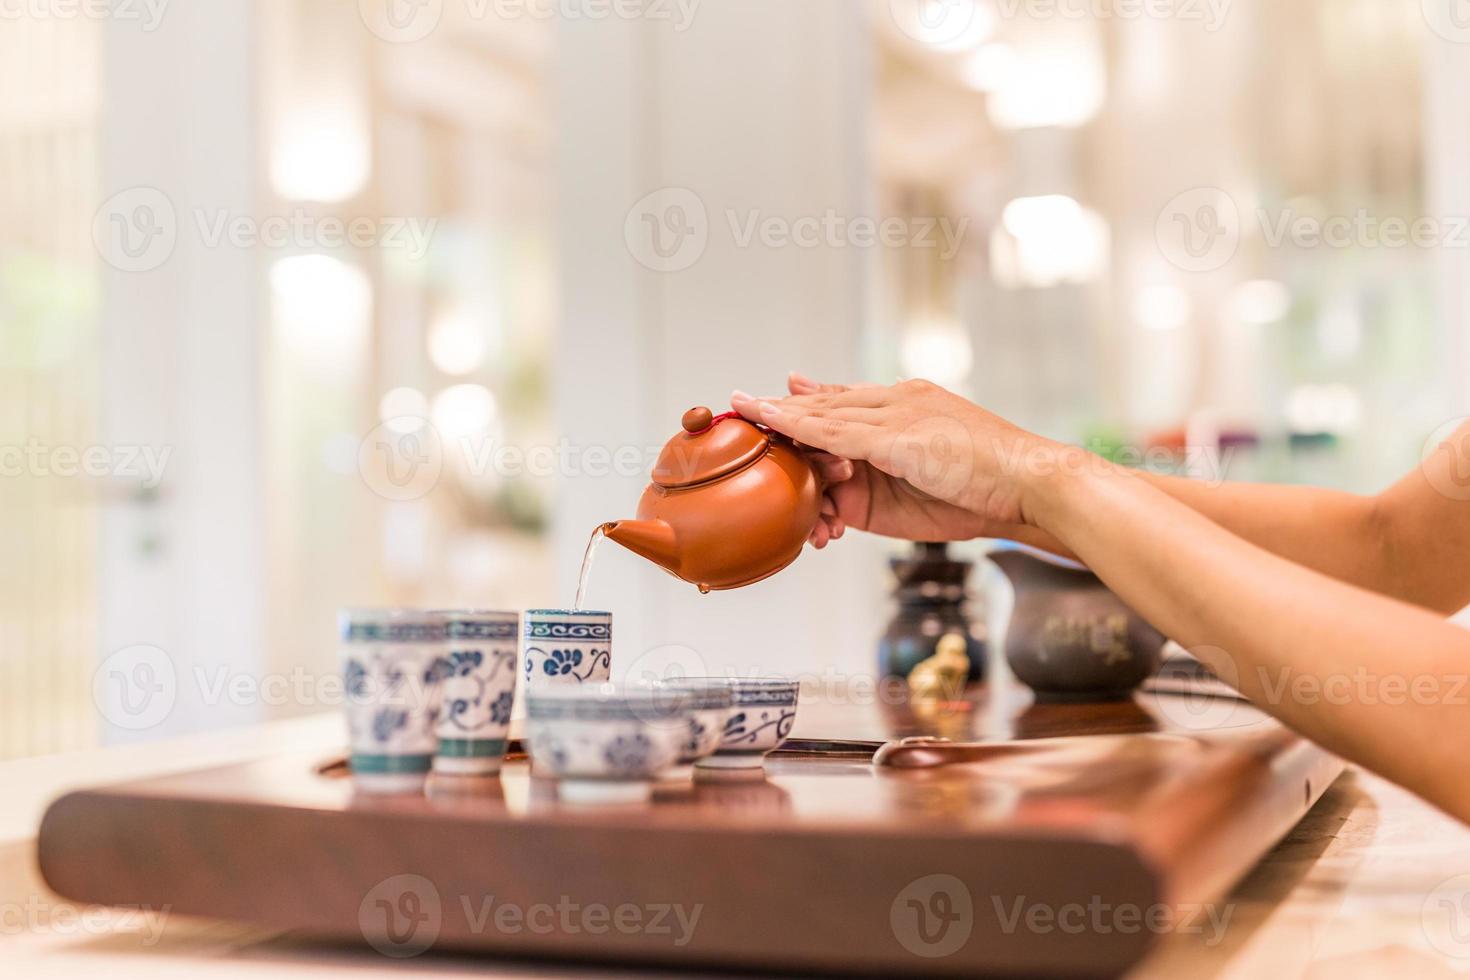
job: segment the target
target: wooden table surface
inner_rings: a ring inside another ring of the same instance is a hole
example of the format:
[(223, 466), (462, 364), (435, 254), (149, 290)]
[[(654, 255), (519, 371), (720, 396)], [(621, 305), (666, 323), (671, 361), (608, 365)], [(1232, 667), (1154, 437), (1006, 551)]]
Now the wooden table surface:
[[(1308, 977), (1450, 976), (1470, 973), (1470, 901), (1459, 900), (1470, 872), (1470, 830), (1375, 776), (1350, 770), (1331, 787), (1307, 817), (1220, 903), (1225, 929), (1170, 933), (1135, 975), (1145, 977)], [(249, 759), (274, 750), (320, 748), (325, 756), (341, 747), (340, 720), (326, 716), (178, 740), (0, 764), (0, 959), (7, 975), (125, 978), (278, 977), (282, 971), (316, 977), (427, 976), (576, 976), (614, 973), (543, 964), (493, 962), (432, 952), (411, 960), (389, 960), (367, 949), (330, 947), (283, 934), (159, 913), (89, 909), (58, 899), (45, 888), (35, 870), (34, 835), (46, 803), (68, 789)]]

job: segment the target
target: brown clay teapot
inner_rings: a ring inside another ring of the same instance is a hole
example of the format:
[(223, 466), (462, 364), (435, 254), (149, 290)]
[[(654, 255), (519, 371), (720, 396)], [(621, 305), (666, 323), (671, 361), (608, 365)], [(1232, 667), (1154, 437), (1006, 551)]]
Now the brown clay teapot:
[(716, 416), (706, 407), (696, 407), (683, 414), (683, 430), (667, 442), (654, 465), (651, 482), (640, 499), (636, 519), (602, 524), (604, 535), (705, 591), (735, 588), (762, 580), (790, 564), (798, 555), (818, 519), (822, 491), (816, 472), (803, 454), (784, 436), (749, 422), (734, 413)]

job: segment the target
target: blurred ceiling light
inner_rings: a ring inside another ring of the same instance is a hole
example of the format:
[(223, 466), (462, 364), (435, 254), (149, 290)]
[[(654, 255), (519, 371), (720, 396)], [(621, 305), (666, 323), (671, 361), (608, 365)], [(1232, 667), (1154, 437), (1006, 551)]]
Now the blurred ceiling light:
[(285, 345), (314, 368), (337, 375), (354, 374), (364, 354), (371, 327), (372, 285), (367, 275), (359, 268), (327, 255), (307, 254), (280, 258), (273, 263), (269, 272), (272, 300), (272, 320)]
[(945, 387), (953, 387), (967, 380), (973, 365), (973, 348), (970, 338), (960, 322), (950, 318), (932, 317), (919, 320), (905, 330), (902, 340), (901, 360), (905, 377), (923, 378)]
[(975, 0), (889, 0), (890, 9), (900, 30), (913, 39), (936, 50), (949, 52), (973, 49), (991, 36), (995, 28), (995, 15), (988, 4)]
[(976, 91), (991, 92), (997, 91), (1004, 87), (1014, 69), (1015, 57), (1012, 49), (1003, 43), (987, 43), (967, 58), (962, 68), (962, 76), (965, 84)]
[(483, 325), (473, 316), (465, 310), (452, 310), (440, 316), (431, 325), (427, 341), (429, 357), (436, 368), (447, 375), (460, 376), (472, 373), (483, 364), (489, 347), (489, 340)]
[(1102, 217), (1065, 195), (1044, 195), (1013, 199), (1003, 208), (1001, 225), (992, 232), (991, 251), (992, 273), (999, 283), (1009, 288), (1054, 286), (1058, 284), (1084, 282), (1096, 278), (1106, 265), (1108, 250), (1108, 228)]
[(370, 163), (366, 126), (350, 105), (338, 107), (302, 107), (288, 114), (277, 131), (271, 161), (271, 183), (277, 194), (286, 199), (328, 203), (346, 200), (358, 194), (366, 185), (369, 177)]
[(1185, 291), (1177, 286), (1164, 284), (1142, 287), (1135, 295), (1133, 303), (1133, 316), (1140, 325), (1151, 331), (1167, 331), (1179, 329), (1188, 321), (1191, 311), (1191, 303)]
[(1040, 38), (1013, 49), (1001, 86), (993, 92), (987, 102), (987, 112), (992, 123), (1000, 129), (1017, 130), (1046, 127), (1078, 127), (1093, 119), (1101, 109), (1107, 91), (1105, 68), (1099, 43), (1091, 32), (1075, 31), (1070, 33)]
[(1288, 424), (1292, 432), (1304, 434), (1318, 434), (1327, 433), (1339, 435), (1351, 432), (1357, 428), (1361, 417), (1361, 403), (1356, 391), (1344, 384), (1300, 385), (1290, 391), (1285, 410)]
[(392, 432), (403, 434), (414, 432), (423, 427), (429, 415), (429, 404), (426, 396), (418, 389), (411, 387), (396, 387), (385, 393), (379, 402), (379, 419)]
[(456, 439), (481, 432), (490, 427), (496, 420), (498, 409), (494, 395), (484, 386), (476, 384), (459, 384), (441, 390), (434, 397), (431, 415), (433, 423), (441, 438)]
[(1285, 284), (1271, 280), (1254, 280), (1238, 284), (1232, 292), (1230, 307), (1235, 317), (1243, 323), (1259, 325), (1277, 322), (1287, 314), (1291, 305), (1291, 292)]

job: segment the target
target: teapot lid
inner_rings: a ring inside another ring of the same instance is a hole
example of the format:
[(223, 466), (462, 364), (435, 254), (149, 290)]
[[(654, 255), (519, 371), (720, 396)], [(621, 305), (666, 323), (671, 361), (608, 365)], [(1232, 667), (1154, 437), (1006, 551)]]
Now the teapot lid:
[(652, 483), (668, 489), (686, 487), (712, 480), (742, 468), (761, 457), (769, 446), (769, 434), (734, 413), (715, 417), (707, 407), (689, 409), (682, 418), (683, 430), (668, 441), (653, 466)]

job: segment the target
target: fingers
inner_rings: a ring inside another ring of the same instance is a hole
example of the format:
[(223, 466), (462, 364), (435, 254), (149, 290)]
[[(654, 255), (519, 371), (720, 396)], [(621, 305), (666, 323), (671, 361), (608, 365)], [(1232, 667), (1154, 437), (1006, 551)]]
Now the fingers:
[(824, 393), (832, 394), (865, 388), (875, 388), (879, 386), (868, 383), (861, 383), (852, 385), (832, 384), (823, 384), (793, 370), (788, 376), (788, 390), (793, 395), (804, 395)]
[(836, 505), (829, 496), (824, 494), (818, 519), (807, 540), (817, 549), (822, 549), (829, 543), (842, 537), (845, 532), (845, 522), (836, 515)]
[[(823, 408), (880, 407), (890, 402), (888, 388), (868, 383), (851, 385), (820, 384), (794, 372), (788, 379), (788, 388), (792, 397), (800, 403)], [(792, 399), (766, 399), (785, 401)]]
[(791, 404), (789, 399), (776, 402), (754, 399), (737, 391), (732, 397), (731, 405), (745, 417), (765, 425), (808, 446), (850, 459), (867, 459), (874, 450), (880, 428), (868, 423), (845, 418), (826, 417), (807, 407)]
[(802, 395), (815, 394), (821, 392), (833, 392), (846, 389), (841, 385), (823, 385), (793, 370), (788, 376), (788, 389), (791, 395)]
[(854, 468), (851, 461), (831, 454), (819, 451), (808, 451), (808, 459), (815, 467), (824, 485), (829, 485), (842, 482), (851, 478), (854, 474)]

